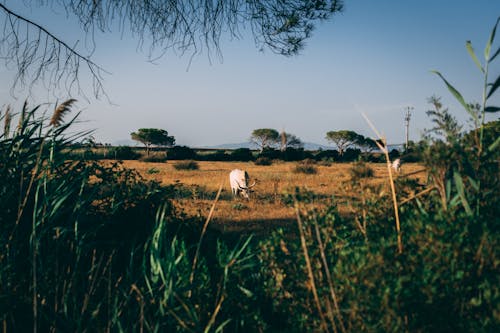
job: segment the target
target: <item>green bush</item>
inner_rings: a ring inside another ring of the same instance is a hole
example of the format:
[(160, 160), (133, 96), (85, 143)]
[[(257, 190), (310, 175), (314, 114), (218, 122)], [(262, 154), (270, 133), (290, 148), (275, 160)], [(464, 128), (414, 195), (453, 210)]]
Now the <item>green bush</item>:
[(138, 160), (145, 162), (161, 163), (167, 161), (167, 154), (164, 152), (153, 152), (148, 155), (150, 156), (143, 156)]
[(118, 147), (113, 147), (109, 149), (109, 153), (108, 154), (109, 158), (117, 160), (134, 160), (138, 159), (141, 155), (135, 151), (134, 151), (132, 147), (126, 146), (116, 146)]
[(156, 174), (160, 172), (161, 171), (156, 168), (151, 168), (146, 171), (148, 175), (149, 174)]
[(296, 165), (293, 170), (294, 173), (311, 174), (315, 174), (319, 171), (317, 169), (314, 165), (310, 164), (302, 163)]
[(259, 157), (253, 162), (257, 165), (265, 166), (269, 166), (273, 164), (273, 162), (270, 158), (264, 157)]
[(230, 159), (234, 161), (245, 161), (243, 162), (252, 161), (254, 158), (251, 150), (247, 148), (240, 148), (233, 150), (230, 154)]
[(369, 178), (374, 176), (374, 170), (367, 164), (361, 160), (360, 161), (353, 163), (353, 164), (350, 170), (351, 177), (354, 179), (365, 178)]
[(196, 161), (190, 160), (186, 160), (188, 161), (182, 161), (175, 164), (174, 163), (174, 168), (177, 170), (197, 170), (199, 169), (199, 165)]
[(198, 157), (196, 151), (186, 146), (174, 146), (168, 150), (168, 158), (171, 160), (193, 160), (197, 158)]

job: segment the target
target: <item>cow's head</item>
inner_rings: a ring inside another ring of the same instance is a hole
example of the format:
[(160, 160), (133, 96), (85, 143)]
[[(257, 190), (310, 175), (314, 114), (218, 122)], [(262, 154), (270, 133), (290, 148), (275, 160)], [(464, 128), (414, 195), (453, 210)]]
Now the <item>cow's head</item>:
[(242, 186), (238, 181), (238, 188), (239, 192), (244, 198), (249, 199), (249, 194), (254, 191), (251, 189), (255, 186), (256, 182), (254, 180), (253, 184), (246, 186)]

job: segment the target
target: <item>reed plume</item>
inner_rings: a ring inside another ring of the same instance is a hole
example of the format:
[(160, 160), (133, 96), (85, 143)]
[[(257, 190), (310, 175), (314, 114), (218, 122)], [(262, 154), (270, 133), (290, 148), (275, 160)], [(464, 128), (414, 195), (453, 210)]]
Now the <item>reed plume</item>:
[(4, 134), (5, 138), (8, 138), (9, 135), (11, 122), (12, 118), (10, 105), (7, 105), (4, 117)]
[(27, 100), (25, 100), (19, 119), (17, 130), (20, 131), (21, 131), (22, 128), (26, 118), (26, 115), (28, 104)]
[(62, 120), (65, 114), (70, 111), (72, 104), (76, 102), (76, 99), (69, 99), (59, 105), (55, 110), (49, 124), (54, 126), (55, 127), (60, 126), (62, 122)]

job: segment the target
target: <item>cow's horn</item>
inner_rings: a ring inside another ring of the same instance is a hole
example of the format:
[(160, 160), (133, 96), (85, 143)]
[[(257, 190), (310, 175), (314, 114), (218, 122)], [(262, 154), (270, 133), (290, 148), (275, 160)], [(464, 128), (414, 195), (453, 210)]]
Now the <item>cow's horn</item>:
[(256, 185), (256, 181), (254, 181), (253, 184), (248, 186), (248, 188), (251, 188), (255, 186)]

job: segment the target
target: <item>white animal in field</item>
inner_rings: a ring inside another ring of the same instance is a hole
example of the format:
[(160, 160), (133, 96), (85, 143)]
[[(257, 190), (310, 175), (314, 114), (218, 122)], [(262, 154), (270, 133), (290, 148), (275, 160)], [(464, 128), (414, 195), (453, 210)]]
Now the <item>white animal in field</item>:
[(239, 169), (235, 169), (231, 171), (229, 176), (230, 184), (233, 196), (235, 197), (239, 195), (243, 196), (245, 198), (249, 199), (249, 195), (251, 188), (255, 185), (255, 181), (252, 185), (248, 185), (249, 181), (249, 177), (247, 172)]
[(401, 162), (400, 158), (398, 158), (392, 162), (391, 166), (393, 170), (397, 173), (399, 173), (401, 169)]

